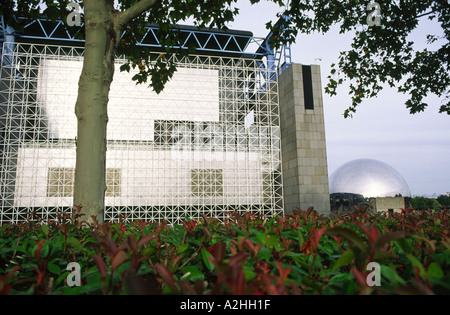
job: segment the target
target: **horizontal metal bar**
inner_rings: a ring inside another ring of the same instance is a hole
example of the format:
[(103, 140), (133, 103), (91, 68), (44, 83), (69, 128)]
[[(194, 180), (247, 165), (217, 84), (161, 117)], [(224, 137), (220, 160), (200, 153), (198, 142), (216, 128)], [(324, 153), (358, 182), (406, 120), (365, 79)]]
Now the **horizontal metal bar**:
[[(198, 52), (199, 51), (234, 54), (245, 54), (257, 56), (262, 56), (267, 55), (267, 51), (261, 47), (259, 38), (242, 34), (234, 34), (221, 31), (209, 31), (205, 30), (185, 29), (180, 28), (180, 33), (184, 35), (184, 41), (178, 46), (174, 46), (174, 48), (188, 48), (189, 44), (194, 44)], [(75, 37), (83, 27), (83, 23), (79, 26), (77, 32), (70, 32), (67, 26), (61, 21), (54, 22), (44, 19), (37, 19), (25, 25), (23, 34), (15, 34), (22, 39), (40, 39), (60, 41), (84, 42), (84, 40)], [(155, 34), (159, 27), (153, 26), (148, 26), (145, 35), (137, 43), (138, 46), (157, 48), (161, 47), (159, 40)], [(256, 44), (258, 48), (257, 51), (248, 51), (249, 44)]]
[[(177, 49), (188, 49), (190, 45), (193, 45), (198, 53), (205, 52), (216, 55), (236, 55), (259, 59), (267, 57), (267, 64), (261, 63), (261, 67), (267, 66), (272, 69), (276, 68), (282, 71), (291, 63), (291, 52), (289, 44), (274, 50), (268, 43), (271, 33), (266, 38), (254, 37), (250, 32), (238, 31), (205, 30), (196, 28), (192, 26), (177, 26), (180, 33), (181, 40), (178, 46), (172, 46)], [(79, 26), (69, 27), (62, 21), (52, 21), (45, 19), (39, 19), (28, 22), (25, 18), (20, 18), (26, 21), (22, 35), (17, 33), (9, 34), (21, 39), (46, 40), (65, 42), (80, 43), (85, 41), (76, 35), (83, 31), (84, 23)], [(146, 33), (136, 43), (137, 46), (153, 48), (157, 49), (162, 47), (157, 34), (159, 28), (153, 24), (146, 27)], [(4, 35), (6, 35), (4, 25), (3, 30)], [(121, 37), (125, 35), (125, 30)]]

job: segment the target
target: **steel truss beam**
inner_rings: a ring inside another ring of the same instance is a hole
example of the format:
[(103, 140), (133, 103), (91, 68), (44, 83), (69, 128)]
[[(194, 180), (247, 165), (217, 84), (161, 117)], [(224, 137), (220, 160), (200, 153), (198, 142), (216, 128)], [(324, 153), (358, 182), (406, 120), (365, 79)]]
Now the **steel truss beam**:
[[(262, 60), (261, 67), (267, 67), (271, 70), (278, 70), (278, 74), (284, 71), (291, 63), (291, 52), (289, 44), (282, 46), (278, 49), (273, 49), (269, 44), (269, 40), (273, 33), (270, 33), (266, 38), (254, 37), (250, 32), (236, 31), (227, 32), (216, 30), (200, 30), (196, 28), (187, 26), (183, 26), (179, 28), (181, 41), (180, 46), (176, 47), (186, 49), (193, 45), (196, 49), (196, 53), (206, 53), (209, 55), (231, 55)], [(79, 26), (69, 27), (61, 20), (55, 22), (45, 19), (38, 19), (31, 21), (24, 26), (24, 31), (20, 34), (14, 31), (3, 22), (3, 17), (1, 17), (0, 32), (0, 44), (5, 41), (12, 41), (8, 37), (15, 37), (22, 40), (36, 40), (59, 41), (77, 43), (83, 43), (83, 32), (84, 22)], [(137, 40), (136, 45), (156, 49), (161, 47), (157, 34), (158, 26), (148, 26), (144, 35)]]

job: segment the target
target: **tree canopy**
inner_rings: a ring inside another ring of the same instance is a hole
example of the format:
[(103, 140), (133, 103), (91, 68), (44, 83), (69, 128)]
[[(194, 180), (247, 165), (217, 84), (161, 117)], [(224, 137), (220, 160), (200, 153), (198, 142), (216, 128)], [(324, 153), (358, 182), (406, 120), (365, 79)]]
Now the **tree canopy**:
[[(130, 67), (137, 68), (140, 72), (132, 78), (139, 83), (150, 81), (149, 85), (157, 92), (161, 91), (176, 69), (170, 58), (164, 58), (174, 54), (184, 55), (194, 50), (175, 49), (180, 40), (176, 25), (188, 19), (200, 28), (211, 28), (226, 29), (226, 23), (233, 20), (234, 15), (238, 13), (238, 9), (232, 8), (231, 4), (236, 0), (177, 0), (173, 1), (161, 0), (99, 0), (108, 8), (111, 19), (117, 29), (115, 46), (117, 55), (127, 56), (127, 63), (122, 66), (121, 70), (129, 71)], [(82, 9), (81, 13), (83, 22), (90, 12), (89, 1), (75, 0), (71, 1), (63, 0), (45, 0), (17, 1), (11, 0), (0, 3), (0, 15), (4, 15), (5, 23), (12, 26), (19, 31), (30, 20), (43, 17), (52, 20), (61, 20), (66, 21), (72, 9), (67, 4), (72, 3), (78, 4)], [(135, 44), (146, 32), (145, 26), (156, 25), (159, 29), (157, 36), (162, 49), (158, 54)], [(86, 34), (82, 32), (78, 34), (84, 38)]]
[[(433, 93), (443, 100), (438, 112), (450, 114), (449, 90), (450, 76), (449, 68), (450, 6), (448, 0), (380, 0), (375, 2), (379, 4), (378, 11), (367, 5), (375, 1), (351, 0), (320, 0), (314, 1), (292, 0), (284, 13), (288, 17), (279, 29), (279, 34), (292, 40), (300, 33), (322, 32), (326, 33), (332, 25), (339, 25), (340, 33), (353, 32), (354, 36), (351, 46), (351, 50), (340, 53), (339, 59), (333, 66), (325, 92), (331, 95), (336, 95), (338, 87), (348, 80), (350, 85), (351, 104), (343, 115), (347, 117), (352, 115), (364, 99), (377, 96), (385, 84), (401, 93), (409, 94), (409, 99), (404, 103), (412, 114), (424, 111), (427, 105), (425, 97)], [(443, 43), (436, 51), (428, 48), (418, 51), (414, 49), (414, 43), (409, 36), (419, 25), (420, 18), (434, 20), (442, 29), (436, 29), (436, 33), (427, 35), (428, 45)], [(371, 23), (370, 19), (378, 15), (379, 23)], [(332, 75), (338, 73), (342, 76), (335, 81)]]
[[(340, 33), (353, 32), (354, 36), (350, 51), (341, 52), (337, 61), (333, 64), (325, 92), (336, 96), (339, 86), (349, 81), (351, 104), (343, 115), (347, 117), (352, 116), (364, 99), (375, 97), (386, 85), (408, 95), (405, 105), (412, 114), (424, 111), (428, 105), (425, 98), (432, 93), (442, 99), (439, 112), (450, 114), (449, 89), (450, 78), (449, 69), (450, 6), (447, 0), (379, 0), (375, 2), (370, 0), (318, 0), (314, 1), (298, 0), (285, 1), (272, 0), (281, 6), (277, 17), (286, 17), (277, 23), (271, 21), (267, 23), (267, 28), (273, 31), (272, 43), (275, 47), (286, 42), (293, 42), (299, 33), (326, 32), (334, 25), (339, 25)], [(149, 64), (149, 51), (133, 45), (136, 37), (143, 36), (143, 25), (154, 24), (159, 26), (161, 43), (169, 54), (174, 52), (173, 48), (178, 40), (175, 25), (188, 19), (200, 27), (213, 27), (224, 29), (239, 11), (235, 4), (238, 0), (140, 0), (107, 0), (117, 15), (128, 20), (124, 28), (125, 33), (117, 47), (118, 53), (129, 55), (129, 62), (121, 70), (127, 70), (131, 67), (139, 67), (140, 73), (134, 79), (138, 82), (146, 82), (150, 79), (150, 84), (156, 91), (160, 91), (176, 69), (170, 62), (156, 58)], [(13, 23), (13, 15), (30, 18), (34, 18), (42, 14), (52, 19), (66, 19), (69, 12), (67, 8), (68, 0), (33, 0), (21, 1), (7, 0), (0, 5), (0, 14), (4, 15), (8, 23)], [(439, 49), (434, 50), (426, 48), (420, 51), (414, 49), (414, 42), (408, 37), (418, 26), (421, 18), (433, 20), (442, 28), (427, 36), (428, 44), (442, 43)], [(369, 23), (372, 18), (378, 18), (378, 23)], [(73, 0), (82, 6), (85, 1)], [(249, 0), (254, 5), (261, 0)], [(378, 6), (368, 6), (374, 3)], [(337, 80), (335, 74), (339, 74)]]
[(418, 196), (411, 198), (411, 206), (416, 210), (425, 210), (430, 209), (439, 210), (443, 207), (447, 206), (447, 204), (440, 201), (443, 201), (442, 197), (445, 197), (445, 195), (442, 195), (437, 198), (429, 198), (421, 196)]

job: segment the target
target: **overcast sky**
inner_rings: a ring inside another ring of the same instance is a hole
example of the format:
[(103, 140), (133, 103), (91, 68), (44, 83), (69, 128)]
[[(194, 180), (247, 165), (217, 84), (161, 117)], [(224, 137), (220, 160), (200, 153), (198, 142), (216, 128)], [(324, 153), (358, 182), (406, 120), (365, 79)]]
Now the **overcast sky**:
[[(411, 115), (404, 104), (407, 99), (405, 95), (396, 93), (396, 90), (387, 88), (382, 91), (377, 98), (363, 101), (353, 118), (344, 119), (342, 114), (351, 102), (346, 88), (341, 86), (338, 90), (338, 96), (331, 97), (323, 92), (328, 164), (329, 175), (346, 162), (360, 158), (373, 158), (384, 162), (392, 166), (405, 178), (413, 195), (421, 195), (442, 194), (450, 191), (450, 115), (437, 113), (442, 101), (436, 97), (429, 97), (429, 107), (422, 113)], [(339, 52), (350, 49), (351, 34), (341, 35), (335, 28), (327, 34), (299, 35), (291, 50), (293, 63), (316, 64), (321, 65), (322, 85), (325, 88), (330, 70), (330, 65), (338, 60)], [(271, 20), (276, 21), (275, 15), (280, 9), (272, 3), (264, 1), (251, 7), (248, 0), (240, 0), (237, 5), (240, 9), (240, 14), (229, 27), (234, 29), (252, 31), (255, 37), (265, 37), (268, 32), (265, 28), (265, 23)], [(424, 18), (412, 39), (417, 43), (417, 47), (424, 47), (426, 33), (438, 33), (441, 29)]]

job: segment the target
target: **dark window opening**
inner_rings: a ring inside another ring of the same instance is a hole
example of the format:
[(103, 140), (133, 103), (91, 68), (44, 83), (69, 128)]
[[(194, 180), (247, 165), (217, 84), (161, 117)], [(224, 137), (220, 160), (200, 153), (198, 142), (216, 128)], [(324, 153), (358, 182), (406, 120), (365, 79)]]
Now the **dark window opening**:
[(313, 93), (312, 82), (311, 66), (303, 65), (302, 66), (303, 81), (304, 99), (305, 105), (305, 109), (314, 109)]

